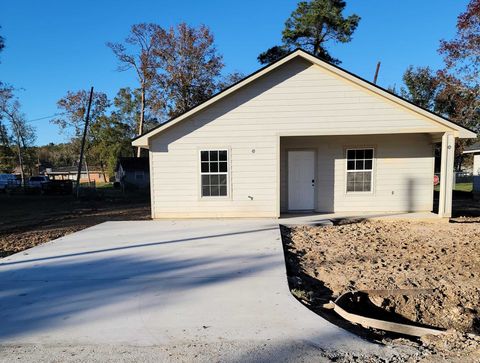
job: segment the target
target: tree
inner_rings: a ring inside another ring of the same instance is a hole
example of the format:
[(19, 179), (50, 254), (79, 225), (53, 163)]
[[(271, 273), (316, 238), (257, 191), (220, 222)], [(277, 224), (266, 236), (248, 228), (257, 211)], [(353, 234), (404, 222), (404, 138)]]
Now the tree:
[[(0, 52), (4, 49), (5, 45), (5, 41), (3, 37), (1, 35), (0, 38)], [(0, 28), (1, 30), (1, 25)]]
[[(12, 96), (0, 99), (0, 109), (1, 119), (7, 119), (9, 122), (9, 127), (11, 134), (9, 138), (7, 128), (2, 125), (2, 139), (11, 140), (15, 143), (15, 150), (22, 181), (22, 186), (25, 182), (25, 176), (27, 168), (32, 172), (34, 160), (31, 147), (35, 141), (35, 130), (26, 122), (25, 115), (21, 112), (19, 101)], [(7, 141), (7, 147), (9, 141)]]
[(184, 23), (180, 23), (176, 28), (172, 27), (167, 31), (160, 28), (157, 34), (157, 48), (153, 51), (160, 59), (160, 72), (157, 78), (158, 85), (163, 93), (167, 115), (173, 117), (185, 112), (210, 97), (217, 91), (221, 82), (220, 76), (223, 68), (222, 56), (217, 53), (213, 35), (207, 27), (203, 25), (197, 28), (191, 27)]
[(0, 173), (11, 173), (16, 165), (15, 160), (15, 156), (14, 152), (11, 147), (12, 139), (9, 133), (5, 124), (0, 116)]
[[(448, 116), (452, 120), (479, 133), (480, 129), (480, 0), (471, 0), (466, 9), (457, 19), (457, 31), (455, 36), (451, 41), (442, 40), (440, 44), (439, 53), (444, 57), (445, 67), (437, 73), (444, 86), (443, 91), (439, 94), (438, 105)], [(464, 155), (462, 152), (465, 146), (476, 141), (468, 141), (462, 140), (457, 143), (456, 151), (457, 157), (457, 168), (461, 167)]]
[(414, 68), (413, 66), (409, 66), (403, 75), (404, 86), (400, 90), (400, 96), (419, 106), (432, 111), (437, 110), (437, 99), (441, 86), (439, 79), (433, 71), (428, 67), (420, 67)]
[(441, 40), (439, 52), (443, 55), (446, 67), (444, 71), (453, 73), (465, 83), (477, 87), (480, 79), (480, 0), (471, 0), (467, 7), (467, 10), (458, 17), (457, 22), (457, 30), (456, 37), (449, 41)]
[(439, 53), (444, 56), (445, 67), (437, 73), (445, 85), (445, 91), (441, 96), (442, 106), (449, 110), (450, 116), (453, 120), (473, 129), (477, 132), (480, 132), (480, 0), (471, 0), (465, 12), (458, 17), (457, 24), (457, 32), (455, 38), (449, 41), (442, 40), (440, 46)]
[[(57, 106), (62, 112), (61, 117), (55, 118), (51, 122), (58, 125), (62, 131), (73, 128), (75, 137), (80, 137), (83, 132), (86, 115), (89, 99), (89, 92), (82, 90), (73, 92), (69, 90), (66, 95), (57, 102)], [(110, 105), (110, 103), (105, 93), (101, 92), (94, 92), (93, 95), (90, 116), (90, 125), (94, 124), (100, 116), (104, 114)]]
[(89, 157), (97, 162), (101, 166), (102, 170), (107, 172), (110, 176), (114, 175), (114, 170), (119, 156), (134, 156), (134, 150), (131, 145), (131, 138), (128, 136), (131, 131), (130, 126), (121, 120), (116, 113), (107, 116), (105, 115), (100, 117), (98, 121), (92, 126), (91, 131), (94, 141), (90, 146)]
[[(440, 43), (439, 53), (443, 56), (445, 65), (443, 69), (434, 72), (427, 68), (408, 68), (404, 75), (404, 82), (406, 87), (402, 88), (399, 94), (422, 107), (426, 107), (453, 121), (473, 130), (478, 133), (480, 132), (480, 0), (471, 0), (467, 7), (466, 11), (459, 16), (457, 22), (457, 32), (454, 39), (449, 41), (443, 40)], [(465, 155), (462, 153), (465, 146), (475, 141), (458, 140), (456, 148), (456, 169), (460, 170)]]
[[(76, 150), (80, 151), (82, 134), (84, 129), (86, 115), (89, 99), (89, 92), (82, 90), (74, 92), (68, 91), (66, 96), (61, 99), (57, 102), (57, 106), (62, 112), (62, 116), (54, 119), (51, 122), (58, 125), (62, 131), (68, 130), (73, 128), (74, 134), (71, 143)], [(95, 135), (91, 131), (104, 115), (110, 103), (105, 93), (99, 92), (94, 92), (91, 105), (89, 126), (87, 133), (85, 152), (85, 160), (97, 160), (91, 157), (89, 147), (96, 142)]]
[(302, 48), (310, 52), (324, 60), (336, 64), (340, 64), (339, 60), (331, 56), (325, 45), (330, 42), (343, 43), (350, 42), (353, 34), (359, 24), (360, 18), (356, 13), (346, 17), (343, 14), (346, 6), (346, 2), (341, 0), (313, 0), (309, 1), (301, 1), (286, 22), (285, 27), (282, 33), (282, 45), (273, 47), (262, 53), (258, 57), (259, 62), (263, 64), (270, 63), (279, 59), (294, 48)]
[(10, 103), (14, 96), (13, 91), (13, 87), (4, 84), (0, 81), (0, 172), (12, 172), (16, 165), (17, 165), (14, 151), (12, 148), (13, 140), (7, 126), (8, 121), (8, 117), (4, 110), (9, 108)]
[[(120, 63), (118, 67), (119, 72), (134, 68), (139, 83), (140, 95), (141, 96), (138, 123), (138, 135), (143, 134), (144, 129), (145, 109), (149, 106), (154, 110), (161, 109), (161, 104), (152, 100), (158, 101), (160, 97), (155, 97), (150, 93), (155, 93), (154, 85), (154, 81), (157, 75), (159, 53), (154, 51), (156, 47), (156, 42), (158, 39), (158, 34), (164, 32), (159, 25), (151, 23), (134, 24), (131, 28), (130, 35), (125, 39), (124, 43), (116, 43), (108, 42), (107, 45), (113, 52)], [(138, 147), (137, 156), (140, 156), (141, 149)]]
[(282, 46), (275, 46), (270, 48), (264, 52), (260, 54), (257, 58), (260, 64), (270, 64), (282, 58), (287, 55), (291, 52), (290, 48), (284, 45)]
[(66, 166), (74, 166), (78, 159), (78, 155), (73, 144), (71, 143), (62, 143), (58, 144), (50, 143), (51, 144), (36, 147), (37, 156), (39, 160), (44, 161), (51, 163), (53, 167)]
[[(141, 89), (133, 89), (126, 87), (120, 89), (114, 98), (113, 102), (117, 116), (121, 121), (129, 126), (128, 137), (133, 138), (137, 135), (137, 129), (141, 112)], [(147, 107), (144, 113), (143, 130), (147, 131), (157, 125), (161, 117), (158, 113), (153, 111), (150, 107)], [(153, 103), (157, 102), (156, 99), (152, 99), (149, 103)]]
[(246, 77), (243, 73), (239, 72), (236, 71), (226, 75), (226, 76), (222, 77), (218, 83), (217, 87), (219, 91), (221, 91), (242, 80)]

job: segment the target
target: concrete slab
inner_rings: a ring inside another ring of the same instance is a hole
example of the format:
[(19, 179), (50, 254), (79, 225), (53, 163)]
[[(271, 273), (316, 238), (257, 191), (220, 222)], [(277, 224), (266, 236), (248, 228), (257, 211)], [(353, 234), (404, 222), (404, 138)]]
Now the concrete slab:
[(174, 346), (178, 344), (203, 343), (248, 342), (249, 347), (268, 342), (285, 348), (290, 344), (311, 344), (322, 349), (346, 350), (364, 352), (379, 351), (380, 348), (364, 341), (322, 319), (295, 300), (288, 289), (278, 221), (272, 220), (184, 220), (180, 221), (152, 221), (108, 222), (56, 240), (0, 260), (0, 343), (4, 345), (33, 344), (53, 345), (152, 346)]

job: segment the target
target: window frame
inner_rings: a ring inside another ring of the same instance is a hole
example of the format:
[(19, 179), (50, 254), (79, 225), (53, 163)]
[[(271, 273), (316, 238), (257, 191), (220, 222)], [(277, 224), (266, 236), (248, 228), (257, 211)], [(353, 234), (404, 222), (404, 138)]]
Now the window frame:
[[(350, 146), (344, 148), (345, 162), (345, 194), (349, 195), (364, 194), (374, 194), (375, 181), (376, 159), (376, 148), (373, 146)], [(348, 152), (357, 150), (372, 150), (372, 165), (371, 169), (355, 170), (348, 170)], [(348, 173), (355, 173), (357, 172), (370, 172), (371, 174), (370, 190), (366, 191), (348, 191)]]
[[(231, 195), (230, 178), (231, 168), (230, 164), (231, 160), (230, 156), (231, 150), (227, 147), (207, 147), (203, 148), (198, 148), (198, 177), (199, 175), (198, 184), (198, 200), (220, 200), (231, 199)], [(215, 151), (219, 152), (222, 151), (226, 151), (227, 155), (227, 172), (202, 172), (202, 165), (201, 152), (210, 152)], [(202, 181), (202, 175), (226, 175), (226, 195), (219, 195), (217, 196), (213, 195), (207, 196), (203, 196)]]

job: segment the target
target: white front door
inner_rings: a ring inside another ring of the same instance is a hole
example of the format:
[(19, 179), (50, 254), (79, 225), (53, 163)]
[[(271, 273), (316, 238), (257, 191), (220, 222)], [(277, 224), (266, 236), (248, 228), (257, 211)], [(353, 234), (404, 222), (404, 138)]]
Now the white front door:
[(307, 150), (299, 150), (297, 151), (288, 151), (288, 210), (295, 211), (300, 211), (315, 210), (315, 151)]

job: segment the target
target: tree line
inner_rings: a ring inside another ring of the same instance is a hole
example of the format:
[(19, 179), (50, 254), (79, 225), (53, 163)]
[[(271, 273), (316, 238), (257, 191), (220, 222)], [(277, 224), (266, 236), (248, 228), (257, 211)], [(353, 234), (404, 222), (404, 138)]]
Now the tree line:
[[(152, 23), (134, 24), (123, 41), (105, 43), (117, 61), (117, 71), (122, 72), (132, 72), (136, 81), (135, 88), (124, 87), (110, 100), (102, 90), (95, 90), (87, 139), (86, 162), (100, 167), (112, 175), (118, 156), (141, 156), (141, 151), (132, 149), (131, 139), (170, 119), (192, 108), (243, 77), (241, 73), (223, 74), (224, 66), (223, 57), (216, 48), (213, 34), (207, 26), (192, 27), (184, 23), (168, 28)], [(479, 104), (480, 0), (471, 0), (466, 10), (458, 17), (456, 38), (448, 41), (441, 41), (439, 50), (446, 66), (438, 71), (425, 67), (408, 67), (403, 76), (403, 84), (400, 88), (390, 87), (391, 91), (422, 107), (427, 108), (478, 132), (480, 123)], [(74, 163), (78, 160), (78, 153), (88, 100), (87, 90), (71, 90), (56, 103), (61, 114), (52, 120), (64, 132), (71, 135), (71, 142), (61, 145), (49, 145), (39, 148), (32, 148), (35, 138), (34, 129), (27, 123), (11, 86), (0, 83), (0, 169), (6, 170), (20, 164), (28, 168), (41, 158), (54, 160), (55, 164)], [(275, 45), (261, 53), (257, 58), (260, 64), (269, 64), (281, 58), (296, 48), (301, 48), (334, 65), (342, 62), (331, 53), (331, 44), (350, 42), (361, 20), (358, 14), (345, 15), (346, 2), (341, 0), (312, 0), (299, 2), (296, 8), (286, 20), (280, 44)], [(4, 39), (0, 37), (0, 52), (5, 44)], [(459, 156), (463, 146), (463, 142), (458, 149)]]
[[(403, 85), (398, 89), (391, 86), (391, 90), (415, 104), (434, 112), (474, 131), (480, 134), (480, 0), (470, 0), (466, 10), (457, 17), (456, 36), (450, 40), (441, 40), (438, 51), (443, 58), (444, 67), (436, 70), (426, 66), (410, 66), (403, 75)], [(462, 153), (465, 147), (478, 140), (461, 140), (457, 142), (455, 163), (456, 170), (460, 170), (465, 157)]]

